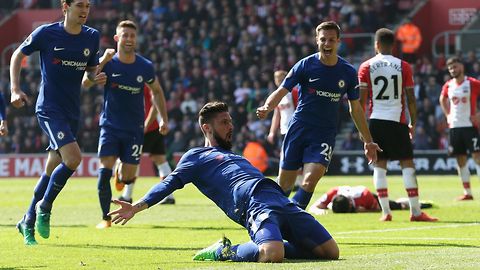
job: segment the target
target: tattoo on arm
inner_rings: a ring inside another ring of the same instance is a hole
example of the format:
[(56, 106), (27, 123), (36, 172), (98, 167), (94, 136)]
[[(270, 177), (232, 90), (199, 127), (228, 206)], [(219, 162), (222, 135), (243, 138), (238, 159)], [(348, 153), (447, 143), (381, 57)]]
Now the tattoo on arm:
[(134, 206), (133, 204), (133, 209), (135, 213), (137, 213), (148, 208), (148, 204), (142, 201), (139, 202), (137, 202)]

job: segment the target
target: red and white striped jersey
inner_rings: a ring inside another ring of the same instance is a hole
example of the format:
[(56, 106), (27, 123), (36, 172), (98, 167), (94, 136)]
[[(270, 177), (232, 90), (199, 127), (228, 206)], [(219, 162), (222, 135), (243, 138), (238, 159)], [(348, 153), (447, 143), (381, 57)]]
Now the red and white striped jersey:
[(369, 110), (371, 119), (375, 119), (388, 120), (407, 124), (405, 96), (405, 88), (414, 86), (412, 70), (411, 66), (406, 62), (391, 55), (376, 54), (376, 56), (364, 62), (360, 67), (358, 73), (360, 88), (368, 88), (369, 94)]
[(291, 90), (293, 91), (286, 94), (281, 100), (277, 107), (278, 107), (280, 114), (280, 134), (284, 135), (285, 134), (286, 134), (288, 129), (288, 125), (295, 111), (297, 103), (298, 103), (298, 88), (296, 87)]
[(447, 121), (450, 128), (469, 127), (473, 126), (469, 116), (476, 114), (477, 98), (480, 93), (480, 81), (470, 77), (465, 77), (464, 81), (459, 86), (455, 79), (450, 79), (443, 85), (441, 95), (449, 99), (450, 111), (447, 117)]

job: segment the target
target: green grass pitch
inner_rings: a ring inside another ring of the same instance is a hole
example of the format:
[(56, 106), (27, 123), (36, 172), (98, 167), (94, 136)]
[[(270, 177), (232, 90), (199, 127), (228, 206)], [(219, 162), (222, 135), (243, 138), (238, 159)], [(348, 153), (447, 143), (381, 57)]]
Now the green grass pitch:
[[(408, 221), (409, 211), (394, 211), (392, 222), (382, 223), (378, 221), (380, 213), (346, 214), (331, 214), (316, 217), (339, 243), (341, 258), (337, 261), (297, 261), (287, 260), (282, 264), (235, 263), (231, 262), (195, 262), (191, 260), (195, 252), (219, 239), (224, 234), (235, 243), (249, 241), (246, 231), (231, 221), (210, 201), (201, 194), (192, 184), (175, 193), (177, 205), (156, 206), (139, 214), (125, 226), (118, 226), (105, 230), (98, 230), (94, 227), (100, 220), (101, 215), (96, 192), (96, 178), (71, 178), (55, 203), (51, 221), (51, 239), (42, 239), (37, 235), (38, 246), (28, 247), (23, 245), (23, 240), (14, 225), (22, 216), (31, 198), (36, 179), (0, 180), (0, 269), (300, 269), (480, 269), (480, 181), (472, 175), (472, 187), (476, 201), (457, 202), (453, 199), (462, 193), (461, 183), (457, 176), (419, 176), (420, 199), (433, 201), (436, 207), (426, 212), (441, 219), (438, 223), (413, 223)], [(336, 185), (365, 185), (373, 191), (371, 177), (351, 176), (334, 177), (326, 176), (319, 182), (313, 201), (329, 188)], [(389, 179), (389, 193), (391, 198), (406, 197), (401, 178), (392, 175)], [(134, 198), (139, 199), (157, 180), (153, 178), (142, 178), (137, 182)]]

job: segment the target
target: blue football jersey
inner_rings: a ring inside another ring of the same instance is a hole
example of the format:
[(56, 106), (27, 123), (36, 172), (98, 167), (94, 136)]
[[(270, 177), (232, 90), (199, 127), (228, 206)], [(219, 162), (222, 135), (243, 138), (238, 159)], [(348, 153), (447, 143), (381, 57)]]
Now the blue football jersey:
[(28, 38), (21, 44), (20, 49), (23, 54), (29, 55), (36, 51), (40, 51), (41, 71), (42, 80), (36, 105), (36, 113), (40, 112), (49, 115), (74, 119), (78, 119), (80, 114), (80, 92), (82, 79), (87, 66), (90, 67), (98, 65), (99, 32), (95, 29), (83, 25), (80, 34), (73, 35), (66, 32), (62, 21), (50, 24), (42, 25), (32, 32)]
[(236, 154), (218, 147), (202, 147), (198, 148), (193, 148), (183, 155), (175, 170), (164, 180), (155, 186), (146, 194), (143, 199), (150, 207), (158, 202), (176, 189), (181, 189), (186, 183), (192, 183), (206, 196), (214, 202), (217, 206), (223, 210), (225, 214), (240, 225), (245, 226), (244, 221), (247, 205), (250, 200), (251, 195), (256, 185), (263, 179), (265, 179), (264, 175), (242, 156)]
[(338, 122), (338, 113), (341, 99), (346, 92), (349, 100), (359, 99), (358, 84), (358, 80), (355, 68), (344, 59), (339, 57), (336, 65), (332, 66), (325, 65), (320, 61), (318, 52), (298, 61), (289, 72), (281, 85), (281, 86), (291, 91), (298, 83), (299, 89), (298, 105), (291, 121), (299, 121), (309, 125), (336, 130)]
[(127, 131), (143, 129), (144, 123), (144, 87), (145, 83), (153, 83), (155, 79), (154, 68), (152, 62), (137, 54), (135, 62), (130, 64), (126, 64), (121, 62), (116, 54), (111, 61), (106, 64), (103, 69), (107, 76), (107, 82), (104, 89), (104, 102), (100, 120), (100, 126), (105, 126)]

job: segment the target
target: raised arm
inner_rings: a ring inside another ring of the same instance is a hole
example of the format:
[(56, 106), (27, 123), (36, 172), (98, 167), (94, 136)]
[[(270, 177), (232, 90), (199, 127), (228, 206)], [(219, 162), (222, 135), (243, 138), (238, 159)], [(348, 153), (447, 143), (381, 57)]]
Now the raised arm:
[(95, 67), (87, 67), (87, 69), (82, 80), (82, 86), (87, 89), (91, 87), (96, 84), (101, 85), (105, 85), (107, 78), (106, 74), (100, 71), (102, 71), (106, 63), (110, 61), (113, 57), (115, 53), (115, 50), (111, 48), (105, 50), (104, 54), (99, 60), (99, 65)]
[(265, 119), (271, 111), (275, 109), (278, 105), (283, 97), (288, 93), (287, 89), (283, 87), (280, 87), (269, 95), (264, 105), (258, 108), (257, 109), (256, 113), (258, 118), (261, 119)]

